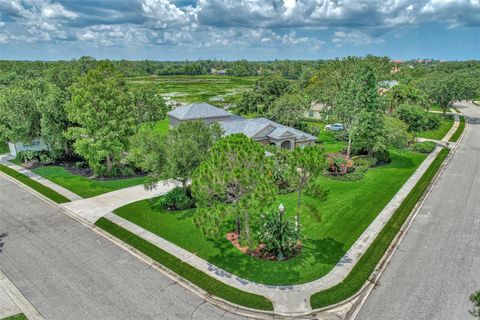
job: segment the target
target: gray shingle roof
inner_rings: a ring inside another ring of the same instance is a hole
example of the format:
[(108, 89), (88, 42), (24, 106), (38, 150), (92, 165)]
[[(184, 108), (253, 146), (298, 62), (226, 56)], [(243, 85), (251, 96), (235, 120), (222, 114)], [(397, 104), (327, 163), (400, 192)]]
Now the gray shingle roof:
[(175, 109), (169, 112), (168, 111), (168, 115), (181, 120), (189, 120), (211, 118), (222, 117), (226, 117), (231, 116), (231, 113), (216, 107), (207, 103), (201, 102), (203, 103), (194, 103), (184, 106)]
[[(267, 138), (280, 139), (282, 138), (293, 137), (298, 140), (316, 140), (316, 137), (294, 128), (282, 125), (265, 118), (254, 118), (252, 119), (240, 119), (223, 121), (219, 122), (226, 135), (237, 133), (242, 133), (249, 137), (258, 139)], [(262, 135), (257, 135), (262, 132)]]

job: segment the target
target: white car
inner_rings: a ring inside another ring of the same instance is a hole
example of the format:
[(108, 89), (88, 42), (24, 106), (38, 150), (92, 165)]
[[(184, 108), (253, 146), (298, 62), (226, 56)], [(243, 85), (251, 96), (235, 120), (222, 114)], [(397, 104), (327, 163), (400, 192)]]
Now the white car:
[(345, 130), (343, 124), (339, 123), (335, 123), (333, 124), (329, 124), (325, 126), (325, 130), (332, 131), (341, 131)]

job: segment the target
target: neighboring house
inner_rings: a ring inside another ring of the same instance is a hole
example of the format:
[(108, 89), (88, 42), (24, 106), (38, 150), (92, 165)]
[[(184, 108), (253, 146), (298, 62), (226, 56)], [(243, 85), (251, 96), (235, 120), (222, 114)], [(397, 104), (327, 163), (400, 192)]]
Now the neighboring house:
[(210, 105), (206, 103), (197, 103), (178, 108), (168, 113), (170, 121), (170, 128), (186, 121), (201, 120), (208, 124), (216, 122), (223, 128), (225, 136), (236, 133), (242, 133), (256, 141), (265, 145), (274, 145), (281, 148), (290, 149), (299, 146), (303, 146), (315, 143), (316, 137), (294, 128), (282, 125), (265, 118), (258, 118), (246, 119)]
[(388, 91), (393, 87), (399, 84), (398, 83), (396, 80), (386, 81), (388, 80), (379, 82), (379, 86), (378, 91), (379, 94), (384, 94)]
[(203, 120), (207, 124), (215, 122), (231, 119), (232, 114), (207, 103), (193, 103), (185, 106), (179, 107), (167, 113), (169, 120), (170, 128), (174, 127), (179, 124), (185, 122), (195, 120)]
[(319, 120), (321, 120), (322, 119), (321, 112), (325, 107), (326, 106), (322, 103), (314, 103), (312, 102), (310, 109), (304, 112), (304, 117), (308, 119)]
[(26, 151), (37, 151), (48, 150), (48, 147), (45, 142), (42, 138), (37, 138), (35, 139), (34, 139), (30, 142), (14, 142), (16, 143), (9, 142), (8, 144), (10, 152), (11, 155), (15, 157), (19, 152)]

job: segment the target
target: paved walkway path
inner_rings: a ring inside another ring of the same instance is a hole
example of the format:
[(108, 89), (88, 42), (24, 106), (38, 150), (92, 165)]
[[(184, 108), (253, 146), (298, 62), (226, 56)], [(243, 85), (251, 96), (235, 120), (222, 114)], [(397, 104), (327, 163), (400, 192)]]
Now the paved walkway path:
[(472, 306), (468, 299), (469, 295), (480, 288), (480, 132), (480, 107), (464, 102), (455, 104), (465, 115), (467, 126), (465, 135), (439, 179), (425, 200), (408, 232), (393, 256), (388, 266), (357, 317), (358, 320), (390, 320), (405, 319), (428, 320), (456, 320), (473, 319), (467, 312)]
[(14, 159), (13, 157), (8, 154), (3, 154), (5, 155), (0, 155), (0, 163), (8, 167), (29, 177), (29, 178), (38, 182), (57, 192), (65, 197), (70, 200), (78, 200), (83, 198), (80, 196), (63, 187), (62, 187), (47, 179), (29, 170), (18, 165), (14, 164), (8, 161)]
[(121, 248), (106, 238), (66, 215), (58, 206), (44, 201), (4, 175), (0, 173), (0, 234), (7, 233), (3, 240), (4, 245), (0, 254), (0, 269), (45, 319), (53, 320), (80, 319), (122, 320), (133, 319), (194, 319), (198, 320), (235, 319), (241, 318), (210, 304), (142, 260)]
[(115, 209), (133, 202), (151, 198), (164, 194), (175, 187), (178, 184), (171, 182), (167, 183), (159, 183), (156, 188), (146, 191), (143, 185), (134, 186), (110, 192), (94, 197), (83, 199), (61, 204), (64, 207), (92, 223), (109, 213)]

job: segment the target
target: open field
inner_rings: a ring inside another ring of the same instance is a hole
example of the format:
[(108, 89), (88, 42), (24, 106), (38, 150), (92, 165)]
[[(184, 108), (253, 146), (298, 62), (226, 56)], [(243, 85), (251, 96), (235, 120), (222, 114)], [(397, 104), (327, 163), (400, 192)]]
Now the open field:
[[(392, 151), (392, 164), (371, 169), (362, 180), (351, 182), (333, 180), (323, 176), (319, 177), (323, 186), (330, 190), (327, 200), (321, 203), (314, 198), (304, 196), (305, 205), (301, 217), (306, 238), (301, 255), (287, 261), (275, 262), (262, 260), (242, 254), (223, 237), (214, 241), (206, 240), (200, 230), (195, 227), (193, 220), (194, 210), (189, 210), (173, 212), (154, 209), (150, 200), (136, 202), (115, 210), (116, 214), (172, 242), (226, 270), (246, 279), (266, 284), (281, 285), (305, 283), (321, 277), (329, 272), (357, 239), (425, 158), (426, 155), (410, 152)], [(275, 208), (282, 202), (287, 209), (287, 216), (292, 217), (296, 206), (296, 194), (279, 195), (273, 206)], [(224, 226), (224, 234), (233, 228), (233, 220)]]
[(138, 77), (126, 78), (127, 82), (133, 85), (137, 85), (154, 84), (158, 90), (164, 97), (167, 102), (172, 101), (176, 101), (181, 103), (206, 102), (219, 106), (235, 103), (242, 92), (251, 88), (257, 77), (242, 77), (226, 76), (210, 75), (188, 76), (179, 75), (177, 76), (158, 76)]

